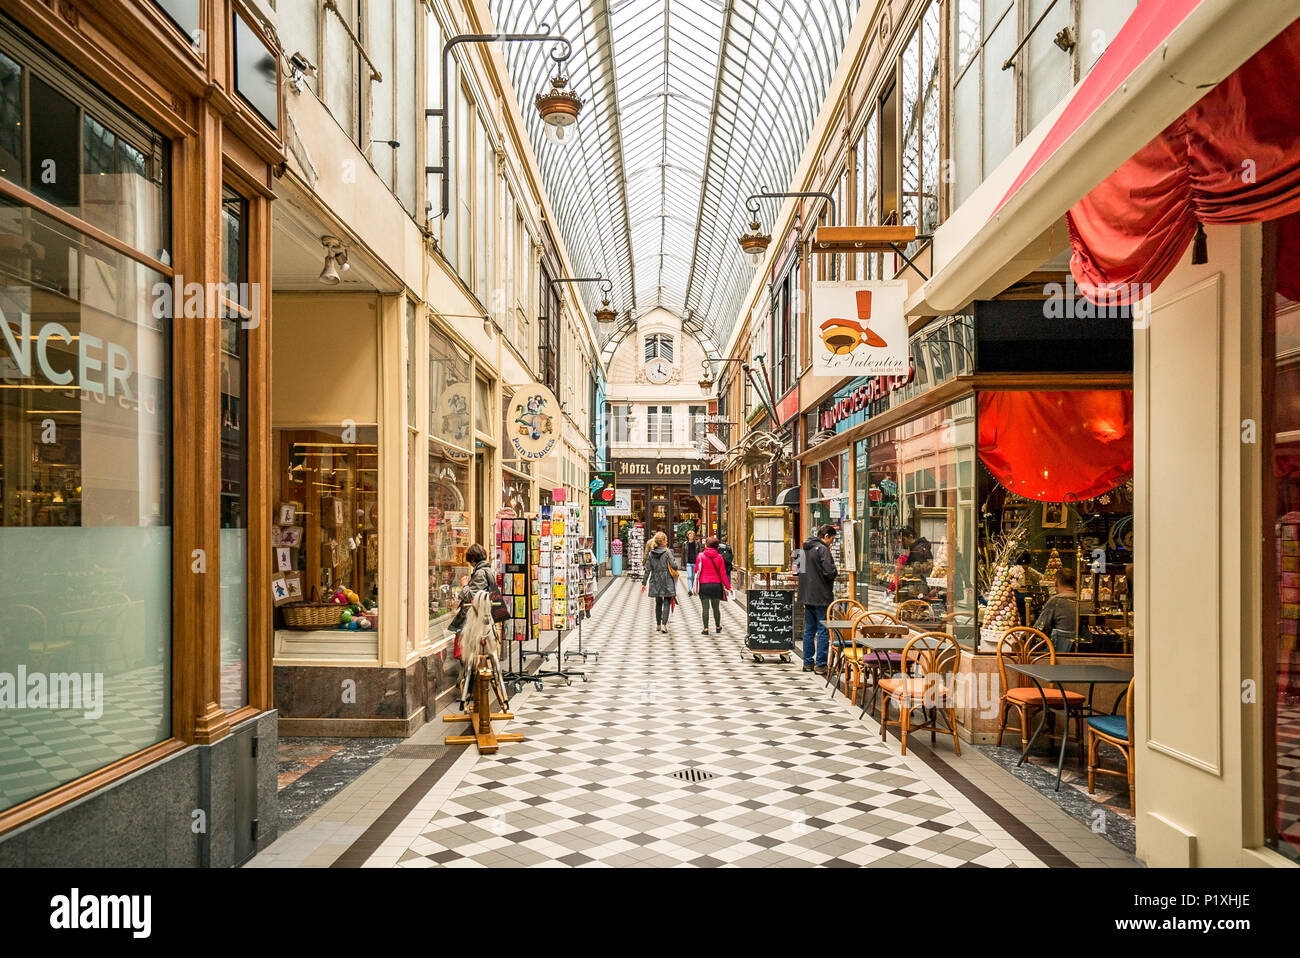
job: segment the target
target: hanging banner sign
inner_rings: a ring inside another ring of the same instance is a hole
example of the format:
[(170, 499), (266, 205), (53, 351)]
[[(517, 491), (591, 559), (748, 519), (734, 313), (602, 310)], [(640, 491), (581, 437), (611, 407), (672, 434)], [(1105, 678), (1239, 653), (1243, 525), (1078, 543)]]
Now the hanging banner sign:
[(631, 489), (615, 489), (613, 502), (604, 506), (604, 513), (607, 517), (626, 516), (631, 515)]
[(813, 373), (817, 375), (840, 376), (875, 376), (906, 375), (909, 365), (908, 335), (904, 309), (908, 286), (905, 280), (884, 281), (814, 282), (812, 291)]
[(691, 496), (713, 496), (722, 494), (724, 485), (725, 473), (721, 470), (698, 470), (691, 473), (690, 488)]
[(509, 431), (508, 438), (518, 457), (528, 461), (538, 461), (547, 457), (556, 447), (560, 438), (559, 404), (552, 393), (546, 386), (534, 382), (516, 389), (507, 418)]
[(612, 471), (592, 472), (590, 479), (590, 490), (589, 505), (593, 507), (607, 506), (613, 503), (615, 498), (615, 477)]

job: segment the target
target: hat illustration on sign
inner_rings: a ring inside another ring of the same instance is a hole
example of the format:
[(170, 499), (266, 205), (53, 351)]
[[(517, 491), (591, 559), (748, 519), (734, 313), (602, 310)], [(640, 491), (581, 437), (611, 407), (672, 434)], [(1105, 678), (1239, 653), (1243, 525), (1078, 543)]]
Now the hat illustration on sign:
[(869, 328), (868, 324), (871, 317), (871, 306), (872, 294), (870, 290), (858, 290), (856, 294), (858, 319), (832, 318), (823, 323), (820, 328), (823, 342), (833, 355), (841, 355), (850, 353), (862, 343), (877, 347), (884, 347), (888, 345), (881, 336)]

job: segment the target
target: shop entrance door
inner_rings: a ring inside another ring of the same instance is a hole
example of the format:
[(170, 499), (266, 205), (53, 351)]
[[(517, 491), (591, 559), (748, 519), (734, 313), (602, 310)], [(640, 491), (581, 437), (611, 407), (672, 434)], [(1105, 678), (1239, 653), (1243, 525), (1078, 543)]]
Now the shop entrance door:
[(646, 539), (648, 543), (651, 536), (662, 530), (668, 537), (671, 549), (673, 536), (670, 526), (670, 505), (667, 486), (652, 486), (649, 491), (649, 498)]

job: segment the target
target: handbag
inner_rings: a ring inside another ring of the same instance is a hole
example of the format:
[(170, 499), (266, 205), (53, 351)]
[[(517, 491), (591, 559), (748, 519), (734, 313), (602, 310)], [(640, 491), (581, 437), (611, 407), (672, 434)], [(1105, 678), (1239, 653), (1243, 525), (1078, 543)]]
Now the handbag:
[[(718, 572), (718, 568), (716, 562), (713, 557), (710, 557), (710, 564), (716, 575)], [(721, 597), (724, 601), (728, 599), (729, 590), (723, 585), (722, 591), (722, 595)], [(723, 576), (719, 574), (719, 585), (722, 585)]]
[(454, 632), (459, 636), (464, 627), (466, 621), (468, 610), (468, 603), (462, 603), (453, 619), (448, 627), (448, 631)]
[(491, 601), (491, 613), (494, 623), (500, 623), (512, 618), (512, 614), (505, 604), (499, 587), (494, 577), (489, 577), (488, 584), (488, 589)]

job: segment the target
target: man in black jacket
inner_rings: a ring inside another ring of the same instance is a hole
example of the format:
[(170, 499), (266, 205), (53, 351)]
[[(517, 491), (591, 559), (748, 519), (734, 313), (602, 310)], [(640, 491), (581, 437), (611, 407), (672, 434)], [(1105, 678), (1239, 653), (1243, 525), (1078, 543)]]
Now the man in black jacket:
[(804, 605), (803, 670), (826, 674), (829, 648), (829, 633), (826, 625), (827, 609), (834, 599), (833, 586), (838, 573), (829, 547), (836, 537), (836, 527), (828, 524), (821, 526), (816, 535), (803, 542), (802, 557), (798, 579), (798, 598)]

